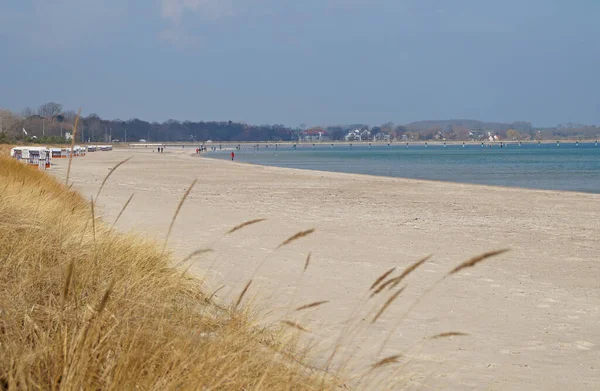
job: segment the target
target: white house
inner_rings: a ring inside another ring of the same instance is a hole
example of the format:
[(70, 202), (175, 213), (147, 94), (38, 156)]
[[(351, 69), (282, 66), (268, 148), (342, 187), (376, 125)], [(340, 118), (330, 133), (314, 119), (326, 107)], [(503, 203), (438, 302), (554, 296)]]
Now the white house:
[[(373, 136), (373, 140), (375, 141), (379, 141), (390, 142), (391, 140), (391, 136), (388, 134), (381, 132), (380, 132)], [(402, 136), (405, 137), (405, 135)], [(403, 139), (405, 139), (404, 137)]]
[(303, 131), (301, 135), (304, 142), (319, 142), (330, 141), (331, 137), (328, 132), (323, 129), (317, 128), (315, 129), (310, 129)]
[(345, 141), (362, 141), (361, 135), (361, 131), (360, 129), (356, 129), (349, 132), (348, 133), (345, 137)]

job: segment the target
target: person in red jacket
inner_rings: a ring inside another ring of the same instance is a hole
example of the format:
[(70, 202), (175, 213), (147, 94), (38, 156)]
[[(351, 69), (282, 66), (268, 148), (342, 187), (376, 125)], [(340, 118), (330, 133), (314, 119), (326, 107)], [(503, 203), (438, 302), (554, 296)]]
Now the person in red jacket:
[(235, 155), (233, 151), (232, 150), (231, 155), (231, 159), (233, 162)]

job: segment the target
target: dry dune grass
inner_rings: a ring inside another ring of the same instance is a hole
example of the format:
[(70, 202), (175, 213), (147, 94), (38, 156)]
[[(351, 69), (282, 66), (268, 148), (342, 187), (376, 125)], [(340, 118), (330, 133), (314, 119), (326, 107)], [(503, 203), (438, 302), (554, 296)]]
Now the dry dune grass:
[(247, 309), (224, 308), (212, 303), (202, 290), (198, 281), (169, 266), (171, 261), (158, 245), (133, 236), (116, 233), (100, 220), (92, 218), (90, 203), (46, 174), (9, 159), (0, 157), (0, 365), (0, 389), (278, 389), (332, 389), (339, 386), (335, 378), (326, 377), (302, 364), (303, 355), (294, 348), (294, 337), (285, 338), (284, 333), (255, 326)]
[(0, 144), (0, 156), (8, 156), (12, 147), (11, 145), (5, 144)]

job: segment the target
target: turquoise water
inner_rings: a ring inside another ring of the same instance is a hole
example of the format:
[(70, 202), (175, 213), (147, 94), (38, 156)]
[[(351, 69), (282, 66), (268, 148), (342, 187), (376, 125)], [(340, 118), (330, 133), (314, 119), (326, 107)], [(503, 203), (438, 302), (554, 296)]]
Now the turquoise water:
[[(300, 145), (295, 149), (291, 146), (261, 145), (258, 150), (250, 146), (235, 151), (237, 161), (272, 166), (396, 177), (529, 188), (600, 193), (600, 145), (593, 143), (560, 143), (559, 147), (555, 144), (509, 144), (502, 148), (496, 145), (491, 148), (474, 145), (440, 145), (404, 144), (394, 143), (389, 146), (377, 146), (340, 144), (332, 145)], [(230, 151), (208, 153), (210, 157), (230, 159)]]

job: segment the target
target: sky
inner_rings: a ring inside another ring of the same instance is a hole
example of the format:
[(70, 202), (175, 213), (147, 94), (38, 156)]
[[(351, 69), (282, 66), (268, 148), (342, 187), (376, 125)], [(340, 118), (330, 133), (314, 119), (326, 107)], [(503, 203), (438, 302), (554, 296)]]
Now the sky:
[(107, 119), (182, 120), (230, 120), (258, 124), (312, 125), (406, 123), (419, 120), (466, 118), (503, 122), (529, 121), (540, 127), (569, 122), (600, 125), (600, 0), (142, 0), (1, 0), (0, 5), (0, 106), (18, 111), (54, 100), (73, 110), (81, 106), (84, 114), (95, 113)]

